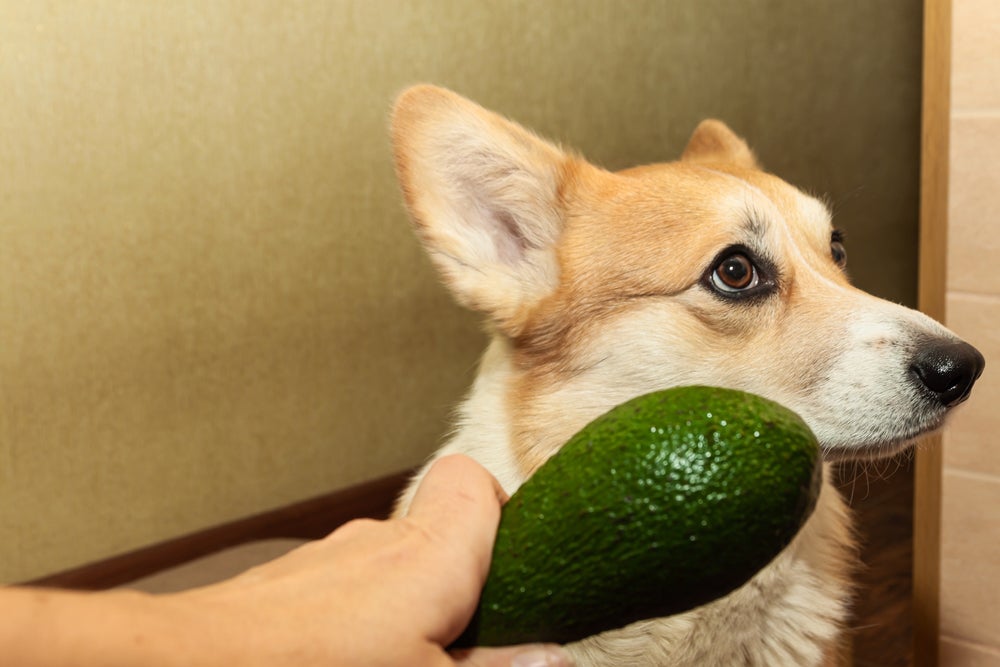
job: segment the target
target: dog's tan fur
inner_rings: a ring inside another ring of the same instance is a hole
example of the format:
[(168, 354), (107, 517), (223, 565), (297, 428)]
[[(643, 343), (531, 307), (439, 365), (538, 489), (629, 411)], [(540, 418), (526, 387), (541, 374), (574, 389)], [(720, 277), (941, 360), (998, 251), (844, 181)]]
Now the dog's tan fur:
[[(748, 146), (719, 121), (705, 121), (696, 129), (680, 161), (609, 173), (451, 92), (427, 85), (406, 90), (395, 106), (392, 128), (398, 174), (418, 234), (458, 301), (486, 315), (493, 336), (470, 395), (460, 409), (457, 432), (439, 453), (464, 452), (482, 462), (510, 493), (588, 421), (617, 404), (645, 392), (683, 384), (711, 384), (753, 391), (793, 407), (811, 424), (830, 459), (895, 451), (942, 422), (945, 408), (930, 406), (902, 381), (898, 357), (929, 337), (954, 339), (950, 333), (921, 314), (877, 299), (852, 287), (831, 253), (831, 220), (825, 205), (761, 170)], [(844, 502), (826, 481), (816, 511), (790, 546), (747, 585), (718, 601), (682, 615), (639, 623), (570, 645), (578, 665), (818, 665), (844, 622), (849, 595), (850, 527)], [(729, 300), (711, 292), (706, 273), (722, 250), (738, 243), (769, 259), (774, 287), (765, 297), (750, 301)], [(398, 505), (404, 512), (413, 486)]]

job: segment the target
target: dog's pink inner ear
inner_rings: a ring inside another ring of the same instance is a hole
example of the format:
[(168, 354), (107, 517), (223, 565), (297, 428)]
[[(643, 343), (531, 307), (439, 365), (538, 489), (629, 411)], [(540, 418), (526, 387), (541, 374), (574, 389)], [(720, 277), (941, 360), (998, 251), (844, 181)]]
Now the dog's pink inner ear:
[(752, 169), (760, 169), (757, 161), (752, 151), (743, 139), (738, 136), (723, 122), (713, 119), (708, 119), (701, 122), (694, 131), (682, 155), (681, 159), (685, 161), (707, 163), (729, 163), (740, 167)]
[(503, 262), (509, 265), (516, 265), (523, 257), (528, 248), (532, 247), (525, 235), (522, 227), (509, 211), (501, 210), (493, 210), (492, 214), (495, 230), (495, 235), (499, 237), (496, 241), (498, 258)]
[(408, 205), (422, 242), (460, 303), (486, 314), (506, 332), (515, 334), (523, 324), (523, 315), (558, 286), (559, 268), (555, 248), (563, 226), (560, 191), (568, 158), (559, 148), (541, 139), (520, 126), (449, 91), (428, 86), (417, 86), (401, 94), (393, 113), (393, 137), (397, 168)]

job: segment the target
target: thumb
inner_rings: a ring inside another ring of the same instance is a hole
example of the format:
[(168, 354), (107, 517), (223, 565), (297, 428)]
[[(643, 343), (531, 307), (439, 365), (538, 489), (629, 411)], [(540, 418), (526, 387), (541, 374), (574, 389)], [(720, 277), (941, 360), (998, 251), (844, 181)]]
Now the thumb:
[(453, 652), (456, 667), (572, 667), (573, 663), (569, 656), (560, 646), (553, 644), (528, 644), (518, 646), (495, 648), (480, 647)]

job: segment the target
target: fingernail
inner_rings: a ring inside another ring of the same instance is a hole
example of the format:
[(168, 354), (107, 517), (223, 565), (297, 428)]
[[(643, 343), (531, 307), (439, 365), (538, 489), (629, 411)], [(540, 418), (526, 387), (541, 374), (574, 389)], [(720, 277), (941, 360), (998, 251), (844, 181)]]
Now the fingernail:
[(518, 654), (511, 660), (511, 667), (571, 667), (571, 663), (568, 656), (562, 649), (557, 646), (539, 646)]

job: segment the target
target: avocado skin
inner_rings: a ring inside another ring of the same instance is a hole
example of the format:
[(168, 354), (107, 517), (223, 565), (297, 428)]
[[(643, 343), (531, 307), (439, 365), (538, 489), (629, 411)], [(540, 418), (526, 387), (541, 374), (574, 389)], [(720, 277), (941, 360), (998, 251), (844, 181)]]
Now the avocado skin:
[(585, 426), (515, 492), (503, 509), (490, 570), (475, 617), (454, 646), (495, 646), (534, 642), (567, 643), (636, 621), (679, 613), (719, 598), (744, 584), (787, 546), (816, 506), (822, 475), (821, 455), (815, 436), (797, 414), (774, 402), (742, 391), (691, 385), (647, 394), (621, 404)]

